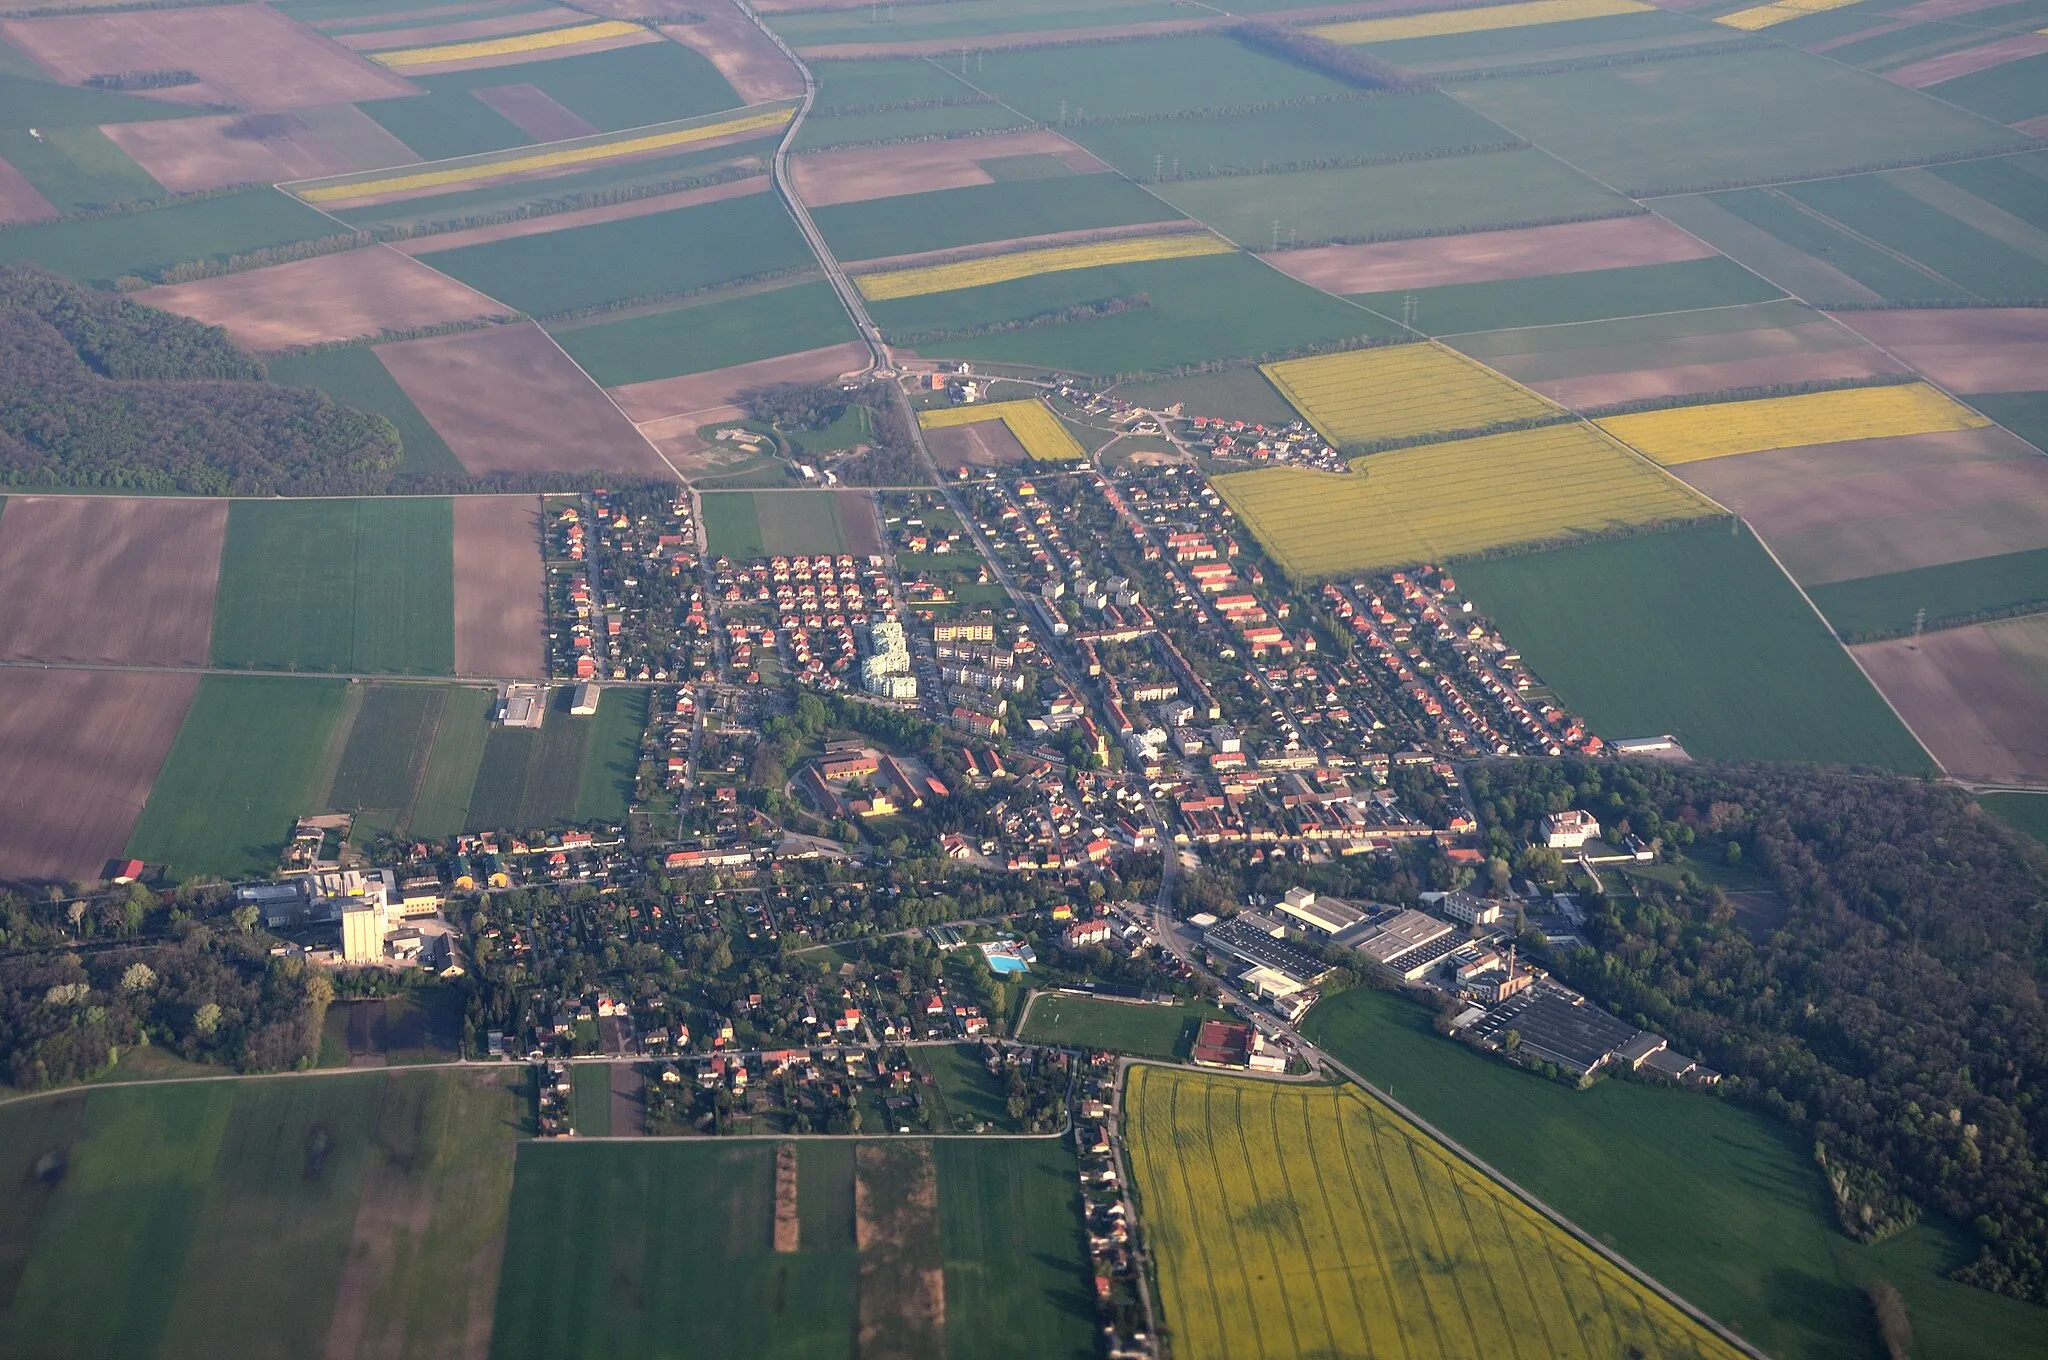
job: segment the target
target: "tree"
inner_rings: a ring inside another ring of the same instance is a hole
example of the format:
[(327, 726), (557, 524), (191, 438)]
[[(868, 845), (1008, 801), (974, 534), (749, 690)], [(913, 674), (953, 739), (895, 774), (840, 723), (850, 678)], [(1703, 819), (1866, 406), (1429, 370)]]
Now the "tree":
[(1554, 888), (1564, 881), (1562, 857), (1556, 848), (1531, 844), (1518, 855), (1516, 866), (1524, 876), (1547, 888)]
[(156, 972), (147, 963), (137, 962), (128, 967), (121, 976), (120, 985), (122, 993), (135, 994), (147, 991), (155, 986), (157, 979)]
[(211, 1038), (217, 1031), (221, 1017), (221, 1008), (217, 1003), (209, 1001), (201, 1005), (194, 1013), (193, 1020), (194, 1030), (203, 1037)]
[(252, 904), (245, 904), (235, 908), (231, 915), (235, 925), (243, 935), (251, 934), (260, 916), (260, 909)]

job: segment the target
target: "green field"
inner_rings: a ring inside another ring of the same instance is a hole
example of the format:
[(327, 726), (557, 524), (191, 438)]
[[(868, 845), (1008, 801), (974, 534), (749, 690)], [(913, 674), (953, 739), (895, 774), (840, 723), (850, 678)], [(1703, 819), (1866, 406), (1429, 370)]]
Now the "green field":
[(839, 493), (827, 491), (782, 491), (758, 493), (737, 491), (705, 493), (703, 498), (705, 528), (710, 553), (742, 561), (773, 554), (800, 553), (838, 553), (848, 551), (848, 537), (841, 517), (844, 512)]
[(1456, 98), (1603, 182), (1638, 196), (1809, 174), (2015, 145), (2014, 132), (1864, 72), (1784, 47), (1705, 57), (1584, 69), (1564, 73), (1463, 82), (1453, 88)]
[(2048, 548), (1974, 559), (1810, 587), (1809, 593), (1841, 637), (1852, 641), (1905, 633), (1918, 621), (1936, 628), (1991, 614), (2048, 609)]
[(453, 672), (453, 504), (444, 498), (300, 500), (299, 502), (236, 500), (230, 507), (211, 644), (213, 665), (256, 669), (445, 674)]
[(1009, 130), (1028, 126), (1030, 121), (994, 102), (955, 106), (877, 111), (826, 117), (806, 117), (793, 149), (800, 152), (879, 143), (920, 140), (950, 134), (959, 135)]
[(1263, 250), (1278, 245), (1373, 241), (1630, 214), (1637, 208), (1552, 157), (1531, 149), (1497, 153), (1346, 168), (1187, 181), (1160, 185), (1156, 190), (1168, 201), (1248, 249)]
[(129, 840), (126, 853), (153, 863), (165, 863), (174, 877), (259, 875), (272, 871), (297, 817), (314, 812), (325, 749), (343, 708), (346, 684), (337, 680), (207, 675), (202, 681)]
[(7, 63), (8, 69), (0, 72), (0, 129), (23, 132), (32, 127), (41, 130), (194, 116), (200, 111), (138, 96), (58, 84), (46, 78), (23, 56)]
[(1524, 67), (1583, 58), (1649, 50), (1662, 50), (1694, 43), (1727, 41), (1728, 33), (1689, 16), (1654, 10), (1546, 23), (1538, 25), (1447, 34), (1362, 44), (1374, 55), (1404, 70), (1430, 73)]
[(811, 66), (819, 87), (811, 117), (830, 116), (849, 111), (974, 97), (971, 88), (939, 66), (922, 58), (820, 61)]
[(105, 286), (129, 276), (150, 278), (168, 267), (181, 263), (224, 259), (237, 254), (340, 234), (335, 222), (285, 194), (268, 188), (178, 203), (149, 210), (74, 221), (51, 222), (0, 228), (0, 266), (31, 263), (82, 282)]
[(1066, 30), (1131, 23), (1183, 20), (1188, 14), (1166, 0), (962, 0), (928, 0), (878, 21), (876, 13), (860, 8), (781, 13), (775, 17), (774, 29), (793, 44), (806, 46), (914, 41), (957, 37), (971, 40), (1002, 33)]
[(2048, 453), (2048, 391), (1975, 395), (1967, 397), (1967, 403), (2042, 450)]
[(430, 753), (446, 690), (438, 686), (411, 684), (369, 684), (350, 728), (327, 802), (333, 810), (361, 812), (384, 825), (395, 828), (412, 805)]
[(393, 1066), (453, 1061), (460, 1058), (464, 995), (451, 984), (428, 983), (389, 998), (337, 1002), (328, 1008), (323, 1029), (319, 1067), (342, 1067), (359, 1057), (376, 1059)]
[(2033, 153), (2024, 155), (1954, 163), (1930, 168), (1928, 173), (2038, 229), (2048, 231), (2048, 176), (2040, 173), (2048, 167), (2048, 155)]
[(440, 719), (410, 818), (408, 834), (421, 839), (441, 840), (464, 830), (490, 727), (488, 718), (495, 701), (492, 691), (473, 688), (445, 689)]
[(1117, 384), (1113, 391), (1116, 397), (1157, 410), (1179, 402), (1188, 416), (1213, 416), (1284, 425), (1300, 417), (1254, 364), (1209, 373)]
[(1941, 1278), (1976, 1252), (1962, 1236), (1929, 1221), (1877, 1247), (1860, 1247), (1837, 1232), (1826, 1188), (1805, 1144), (1784, 1126), (1729, 1101), (1680, 1090), (1612, 1080), (1578, 1092), (1436, 1036), (1428, 1012), (1398, 997), (1362, 988), (1322, 1002), (1305, 1024), (1311, 1038), (1466, 1147), (1656, 1278), (1779, 1360), (1861, 1360), (1881, 1353), (1862, 1286), (1879, 1278), (1891, 1280), (1908, 1302), (1921, 1360), (2013, 1360), (2037, 1352), (2044, 1312)]
[(26, 131), (0, 130), (0, 158), (21, 173), (61, 214), (163, 198), (166, 191), (96, 126), (38, 128), (40, 137), (30, 137)]
[(1125, 42), (986, 52), (976, 58), (968, 79), (1032, 118), (1051, 124), (1083, 124), (1090, 120), (1205, 110), (1230, 110), (1355, 94), (1352, 86), (1273, 56), (1251, 50), (1224, 36), (1188, 35), (1131, 43)]
[(595, 718), (572, 716), (568, 711), (572, 690), (565, 686), (552, 692), (543, 727), (539, 730), (491, 726), (485, 741), (470, 799), (465, 831), (533, 830), (577, 821)]
[(1213, 1007), (1180, 1005), (1168, 1006), (1143, 1005), (1047, 992), (1038, 994), (1018, 1036), (1021, 1041), (1111, 1050), (1143, 1057), (1185, 1061), (1202, 1020), (1224, 1018), (1223, 1012)]
[(641, 737), (648, 723), (649, 691), (638, 687), (614, 687), (601, 690), (578, 787), (574, 821), (624, 823), (634, 791)]
[(439, 251), (424, 257), (431, 266), (537, 318), (629, 300), (686, 293), (748, 278), (811, 266), (813, 260), (786, 211), (773, 193), (758, 193), (660, 213)]
[(818, 280), (639, 315), (555, 328), (553, 334), (562, 347), (601, 385), (610, 387), (691, 374), (856, 340), (857, 333), (828, 281)]
[[(10, 1305), (0, 1312), (0, 1352), (15, 1356), (320, 1355), (337, 1333), (378, 1335), (397, 1354), (455, 1354), (472, 1328), (484, 1323), (472, 1277), (490, 1267), (511, 1194), (512, 1150), (506, 1076), (366, 1073), (258, 1081), (116, 1086), (0, 1107), (0, 1169), (15, 1188), (0, 1204), (0, 1240), (10, 1248)], [(47, 1189), (28, 1175), (31, 1164), (51, 1149), (65, 1153), (63, 1178)], [(346, 1295), (340, 1287), (351, 1254), (369, 1254)]]
[(949, 1354), (1004, 1360), (1096, 1356), (1094, 1302), (1083, 1274), (1075, 1159), (1067, 1141), (1043, 1139), (987, 1141), (952, 1139), (933, 1143), (938, 1178), (941, 1245), (945, 1272), (946, 1332)]
[(1977, 300), (2022, 304), (2048, 297), (2048, 233), (2031, 229), (2029, 238), (2008, 244), (1925, 199), (1947, 200), (1961, 213), (1972, 211), (1968, 196), (1921, 170), (1823, 180), (1788, 186), (1782, 191), (1803, 207), (1956, 285)]
[(2017, 830), (2048, 846), (2048, 794), (2009, 793), (1980, 795), (1979, 803)]
[(275, 383), (316, 388), (340, 404), (383, 416), (391, 422), (401, 439), (403, 457), (392, 473), (399, 478), (411, 475), (468, 477), (468, 473), (369, 346), (352, 346), (306, 355), (275, 358), (266, 362), (269, 378)]
[(580, 1063), (572, 1067), (573, 1091), (573, 1126), (580, 1136), (609, 1137), (612, 1133), (611, 1106), (611, 1065), (607, 1063)]
[(1098, 173), (1047, 179), (1022, 179), (825, 206), (813, 211), (814, 220), (834, 252), (842, 261), (855, 261), (1054, 233), (1172, 220), (1178, 215), (1148, 192), (1118, 175)]
[(1953, 79), (1929, 88), (1932, 95), (1989, 117), (2008, 122), (2024, 121), (2048, 112), (2048, 56), (2035, 56)]
[(1359, 295), (1352, 299), (1385, 315), (1401, 317), (1407, 297), (1416, 298), (1415, 325), (1427, 335), (1451, 335), (1513, 327), (1552, 325), (1754, 303), (1782, 297), (1780, 290), (1728, 258), (1714, 257), (1700, 260)]
[(960, 1044), (943, 1046), (922, 1046), (908, 1050), (914, 1072), (932, 1077), (934, 1083), (924, 1094), (936, 1112), (932, 1132), (978, 1132), (981, 1125), (994, 1132), (1022, 1131), (1008, 1113), (1004, 1086), (988, 1071), (980, 1056), (980, 1045)]
[(931, 331), (948, 331), (1049, 314), (1099, 300), (1145, 296), (1149, 306), (1091, 320), (1044, 325), (963, 339), (916, 341), (920, 353), (1001, 363), (1037, 365), (1096, 375), (1163, 371), (1219, 359), (1283, 355), (1300, 347), (1395, 334), (1395, 323), (1294, 281), (1248, 256), (1233, 254), (1077, 270), (870, 305), (877, 324), (902, 344)]
[[(1839, 226), (1804, 211), (1784, 193), (1773, 189), (1747, 189), (1708, 195), (1704, 201), (1722, 209), (1781, 242), (1833, 268), (1887, 300), (1932, 304), (1968, 301), (1967, 291), (1842, 230)], [(1747, 257), (1739, 245), (1733, 249), (1737, 257), (1762, 269), (1770, 269), (1770, 261)], [(1821, 305), (1838, 299), (1814, 295), (1811, 289), (1804, 290), (1809, 300)]]
[(1458, 565), (1458, 578), (1481, 610), (1498, 624), (1540, 679), (1602, 736), (1613, 740), (1671, 732), (1695, 758), (1798, 760), (1919, 772), (1933, 769), (1927, 756), (1749, 532), (1731, 533), (1729, 520), (1702, 526)]

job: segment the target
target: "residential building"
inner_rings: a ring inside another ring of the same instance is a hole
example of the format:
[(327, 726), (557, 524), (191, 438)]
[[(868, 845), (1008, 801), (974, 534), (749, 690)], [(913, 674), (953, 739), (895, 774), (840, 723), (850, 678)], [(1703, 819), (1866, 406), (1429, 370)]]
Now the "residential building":
[(1600, 836), (1600, 825), (1592, 815), (1576, 808), (1565, 811), (1546, 815), (1543, 822), (1543, 831), (1546, 845), (1551, 848), (1564, 849), (1580, 849), (1589, 841)]

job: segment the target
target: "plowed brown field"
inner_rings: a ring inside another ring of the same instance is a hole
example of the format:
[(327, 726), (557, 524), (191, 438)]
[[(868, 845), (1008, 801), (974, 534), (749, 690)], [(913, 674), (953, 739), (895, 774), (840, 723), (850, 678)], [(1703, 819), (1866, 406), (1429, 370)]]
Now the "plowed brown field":
[(855, 341), (691, 375), (632, 384), (613, 389), (612, 395), (633, 422), (646, 423), (694, 413), (704, 413), (705, 422), (720, 418), (713, 409), (730, 405), (741, 390), (781, 382), (813, 382), (826, 380), (863, 367), (868, 356), (865, 346)]
[(2035, 617), (1859, 646), (1851, 650), (1916, 734), (1951, 775), (1992, 782), (2048, 782), (2048, 681), (2037, 662), (2048, 643), (2048, 618)]
[(173, 192), (189, 192), (240, 184), (284, 182), (416, 162), (419, 158), (401, 142), (351, 105), (322, 110), (317, 127), (294, 113), (233, 114), (108, 125), (104, 133), (160, 183)]
[(1714, 256), (1715, 249), (1661, 217), (1646, 215), (1539, 227), (1367, 244), (1330, 246), (1278, 252), (1262, 257), (1286, 274), (1329, 293), (1352, 294), (1500, 280), (1611, 268), (1680, 262)]
[(542, 604), (544, 585), (538, 526), (539, 501), (529, 496), (463, 496), (454, 499), (455, 670), (458, 675), (497, 678), (539, 678), (545, 674)]
[(1952, 392), (1967, 394), (2038, 390), (2048, 385), (2048, 308), (1988, 308), (1976, 309), (1846, 312), (1835, 315), (1838, 321), (1897, 356)]
[(48, 220), (59, 215), (57, 211), (26, 177), (4, 160), (0, 160), (0, 223), (16, 223)]
[(1058, 155), (1074, 171), (1093, 172), (1108, 169), (1098, 158), (1054, 132), (1042, 130), (794, 155), (789, 162), (790, 177), (804, 203), (814, 207), (936, 190), (989, 184), (994, 181), (979, 163), (994, 158), (1038, 154)]
[(227, 513), (226, 501), (160, 498), (15, 496), (0, 510), (0, 658), (59, 662), (198, 666), (205, 665)]

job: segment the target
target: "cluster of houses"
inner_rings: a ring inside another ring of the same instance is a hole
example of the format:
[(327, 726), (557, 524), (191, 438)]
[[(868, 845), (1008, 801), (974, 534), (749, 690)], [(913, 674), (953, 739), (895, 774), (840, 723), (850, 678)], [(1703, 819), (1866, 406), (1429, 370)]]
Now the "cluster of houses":
[(866, 818), (890, 816), (924, 807), (928, 800), (950, 797), (950, 789), (917, 757), (891, 754), (856, 740), (829, 742), (822, 756), (806, 762), (796, 775), (795, 787), (820, 815), (833, 819), (853, 817)]
[(873, 625), (897, 616), (898, 585), (882, 555), (822, 554), (774, 555), (738, 564), (722, 555), (712, 562), (712, 588), (721, 603), (721, 619), (728, 631), (729, 664), (735, 673), (751, 672), (754, 683), (759, 680), (754, 648), (774, 640), (787, 673), (822, 690), (836, 691), (861, 678), (859, 637)]
[(576, 497), (547, 497), (543, 523), (543, 552), (549, 564), (549, 672), (559, 678), (659, 681), (707, 671), (711, 662), (706, 605), (698, 579), (698, 534), (687, 495), (657, 496), (652, 492), (615, 493), (601, 489)]

